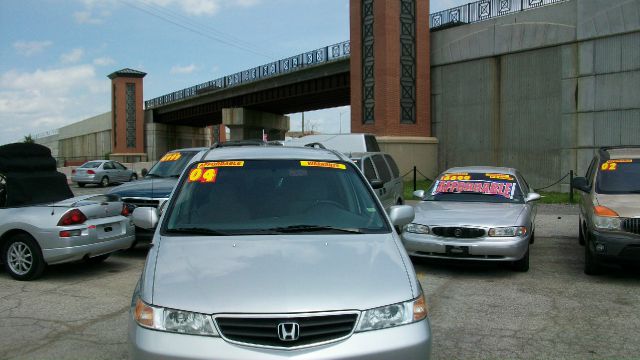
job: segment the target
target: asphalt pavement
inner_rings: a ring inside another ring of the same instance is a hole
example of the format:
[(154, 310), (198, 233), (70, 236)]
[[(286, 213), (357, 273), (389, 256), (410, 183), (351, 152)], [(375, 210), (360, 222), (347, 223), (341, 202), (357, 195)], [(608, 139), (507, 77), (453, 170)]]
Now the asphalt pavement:
[[(414, 265), (427, 297), (433, 333), (433, 359), (568, 359), (640, 358), (640, 273), (611, 268), (604, 276), (592, 277), (583, 274), (583, 249), (577, 242), (577, 212), (575, 206), (540, 205), (537, 223), (536, 240), (531, 249), (531, 270), (526, 273), (518, 273), (498, 264), (462, 263), (416, 260)], [(144, 263), (147, 249), (144, 245), (135, 249), (115, 254), (102, 264), (94, 265), (75, 263), (49, 267), (41, 279), (31, 282), (15, 282), (4, 271), (0, 271), (0, 359), (127, 359), (127, 325), (130, 297)], [(73, 189), (75, 193), (102, 192), (100, 188)]]

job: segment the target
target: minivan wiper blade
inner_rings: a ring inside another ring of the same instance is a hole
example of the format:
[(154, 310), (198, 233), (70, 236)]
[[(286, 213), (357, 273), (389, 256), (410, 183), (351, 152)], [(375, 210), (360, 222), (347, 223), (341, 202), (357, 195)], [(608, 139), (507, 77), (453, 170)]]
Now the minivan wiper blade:
[(299, 233), (321, 231), (333, 231), (347, 233), (364, 234), (364, 232), (354, 228), (342, 228), (329, 226), (313, 225), (291, 225), (293, 226), (279, 227), (267, 229), (267, 231), (272, 231), (282, 233)]
[(224, 236), (228, 236), (228, 233), (217, 230), (205, 228), (195, 227), (182, 227), (180, 228), (173, 228), (165, 230), (169, 233), (175, 233), (194, 234), (205, 235)]

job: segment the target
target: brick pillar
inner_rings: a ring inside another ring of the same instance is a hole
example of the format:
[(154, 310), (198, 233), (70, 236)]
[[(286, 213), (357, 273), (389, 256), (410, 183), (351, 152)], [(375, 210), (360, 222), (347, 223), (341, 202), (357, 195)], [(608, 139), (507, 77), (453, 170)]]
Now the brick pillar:
[(351, 131), (373, 133), (380, 136), (398, 136), (431, 137), (430, 108), (429, 0), (350, 0), (351, 66)]
[(145, 149), (145, 144), (143, 98), (143, 78), (146, 73), (130, 69), (122, 69), (107, 76), (111, 79), (112, 85), (112, 156), (116, 159), (126, 159), (126, 161), (144, 161), (146, 156)]

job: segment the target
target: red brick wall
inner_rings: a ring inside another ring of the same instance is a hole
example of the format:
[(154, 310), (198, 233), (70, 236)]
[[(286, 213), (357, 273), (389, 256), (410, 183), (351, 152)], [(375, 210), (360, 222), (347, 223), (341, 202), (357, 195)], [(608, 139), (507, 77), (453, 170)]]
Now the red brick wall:
[(361, 22), (362, 4), (361, 0), (350, 0), (351, 65), (351, 132), (365, 132), (383, 136), (431, 136), (430, 104), (429, 13), (429, 0), (416, 0), (416, 124), (400, 124), (400, 0), (375, 0), (374, 4), (375, 108), (375, 124), (362, 125), (362, 29)]
[[(122, 154), (123, 153), (144, 153), (144, 122), (143, 99), (143, 78), (138, 78), (119, 77), (112, 80), (112, 86), (115, 85), (115, 113), (112, 112), (112, 116), (115, 115), (116, 123), (115, 130), (112, 130), (112, 153)], [(126, 89), (127, 83), (135, 83), (136, 109), (136, 146), (133, 148), (127, 147), (126, 138)], [(114, 101), (114, 97), (112, 93), (112, 102)]]

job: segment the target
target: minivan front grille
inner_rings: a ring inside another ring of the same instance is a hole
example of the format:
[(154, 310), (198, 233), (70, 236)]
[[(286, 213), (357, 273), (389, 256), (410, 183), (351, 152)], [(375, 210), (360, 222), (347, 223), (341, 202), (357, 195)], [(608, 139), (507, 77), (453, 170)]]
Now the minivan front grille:
[(159, 200), (150, 199), (138, 198), (122, 198), (122, 201), (128, 204), (134, 205), (137, 207), (150, 207), (157, 208), (159, 204)]
[[(284, 348), (302, 347), (339, 340), (348, 336), (353, 332), (358, 317), (357, 313), (340, 313), (338, 314), (308, 315), (296, 317), (238, 317), (224, 316), (214, 318), (217, 324), (222, 336), (229, 341), (251, 345)], [(296, 323), (299, 327), (298, 339), (294, 340), (280, 340), (278, 328), (280, 324), (291, 324)]]
[(632, 233), (636, 234), (640, 234), (640, 218), (627, 218), (622, 221), (622, 229), (623, 231)]
[(460, 238), (476, 238), (485, 236), (485, 230), (480, 228), (458, 227), (433, 227), (431, 230), (434, 235), (443, 237)]

